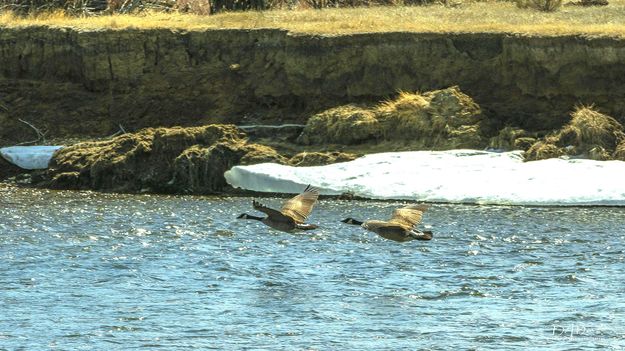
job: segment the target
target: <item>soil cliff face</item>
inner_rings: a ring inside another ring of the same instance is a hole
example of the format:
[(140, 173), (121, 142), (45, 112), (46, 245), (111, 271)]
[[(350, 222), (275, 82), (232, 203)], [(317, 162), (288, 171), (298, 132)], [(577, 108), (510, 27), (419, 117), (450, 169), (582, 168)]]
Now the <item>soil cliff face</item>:
[(12, 29), (0, 28), (0, 144), (33, 139), (34, 132), (20, 118), (45, 131), (48, 138), (80, 136), (106, 136), (116, 132), (121, 124), (127, 131), (152, 126), (193, 126), (211, 123), (245, 123), (252, 121), (304, 122), (308, 116), (328, 108), (354, 102), (374, 102), (394, 95), (399, 91), (425, 91), (457, 85), (480, 105), (487, 117), (497, 119), (501, 125), (513, 125), (530, 130), (561, 128), (573, 106), (580, 103), (595, 104), (600, 110), (621, 120), (625, 113), (625, 83), (625, 41), (606, 38), (595, 39), (569, 36), (545, 38), (513, 36), (502, 34), (451, 34), (381, 33), (334, 36), (302, 35), (279, 30), (212, 30), (193, 32), (169, 30), (118, 30), (84, 31), (66, 28), (29, 27)]

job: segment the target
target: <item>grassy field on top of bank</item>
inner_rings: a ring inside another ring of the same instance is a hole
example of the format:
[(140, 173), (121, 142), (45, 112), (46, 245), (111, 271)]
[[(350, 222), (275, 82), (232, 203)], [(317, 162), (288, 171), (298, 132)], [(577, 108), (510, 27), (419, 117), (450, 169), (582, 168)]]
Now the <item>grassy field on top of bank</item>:
[(69, 16), (60, 12), (20, 17), (8, 12), (0, 13), (0, 27), (18, 27), (35, 26), (70, 27), (80, 30), (123, 29), (147, 29), (164, 28), (186, 30), (281, 28), (293, 32), (332, 35), (373, 32), (471, 33), (508, 33), (538, 36), (579, 35), (594, 36), (625, 37), (625, 0), (612, 0), (609, 5), (587, 7), (565, 4), (556, 12), (543, 12), (532, 9), (518, 8), (513, 2), (467, 2), (454, 6), (435, 5), (425, 6), (398, 6), (358, 8), (253, 11), (225, 13), (207, 16), (176, 13), (150, 12), (137, 14), (78, 17)]

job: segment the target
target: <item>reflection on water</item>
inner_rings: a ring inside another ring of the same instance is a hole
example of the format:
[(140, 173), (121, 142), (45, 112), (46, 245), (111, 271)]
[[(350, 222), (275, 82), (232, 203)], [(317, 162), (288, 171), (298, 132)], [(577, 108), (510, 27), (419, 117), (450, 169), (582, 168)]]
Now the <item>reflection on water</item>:
[[(0, 185), (0, 350), (31, 349), (203, 349), (418, 349), (485, 348), (508, 349), (529, 348), (552, 349), (582, 348), (621, 349), (625, 346), (624, 258), (625, 208), (547, 208), (434, 205), (423, 220), (436, 234), (431, 242), (394, 243), (338, 221), (347, 216), (365, 219), (387, 217), (399, 203), (320, 201), (309, 221), (321, 225), (320, 230), (298, 234), (279, 233), (257, 222), (234, 219), (241, 212), (251, 212), (251, 198), (139, 196), (18, 189)], [(278, 206), (282, 199), (265, 199), (268, 205)]]

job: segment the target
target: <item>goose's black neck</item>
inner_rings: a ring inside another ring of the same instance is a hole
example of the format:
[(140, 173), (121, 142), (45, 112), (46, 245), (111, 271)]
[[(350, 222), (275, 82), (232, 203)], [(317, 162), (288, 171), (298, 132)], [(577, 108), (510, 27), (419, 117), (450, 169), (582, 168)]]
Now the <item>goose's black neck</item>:
[(361, 221), (359, 221), (352, 218), (347, 218), (342, 221), (343, 222), (348, 224), (357, 225), (361, 225), (364, 223)]
[(263, 217), (260, 217), (247, 214), (243, 214), (238, 218), (249, 219), (261, 221), (263, 220)]

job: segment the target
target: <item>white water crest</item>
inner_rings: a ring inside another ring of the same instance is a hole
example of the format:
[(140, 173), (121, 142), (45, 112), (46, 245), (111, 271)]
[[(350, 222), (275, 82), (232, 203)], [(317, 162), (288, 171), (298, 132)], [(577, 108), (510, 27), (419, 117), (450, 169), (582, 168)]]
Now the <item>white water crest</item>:
[(226, 181), (234, 187), (263, 192), (298, 193), (308, 184), (318, 187), (322, 194), (340, 194), (346, 192), (373, 199), (402, 199), (431, 202), (527, 205), (612, 205), (625, 206), (625, 161), (603, 161), (557, 158), (539, 161), (523, 162), (522, 151), (498, 152), (467, 150), (419, 151), (372, 154), (347, 162), (315, 167), (294, 167), (269, 163), (247, 166), (236, 166), (225, 173)]
[(12, 146), (8, 147), (0, 148), (0, 155), (9, 162), (21, 168), (30, 170), (47, 168), (54, 152), (64, 146)]

